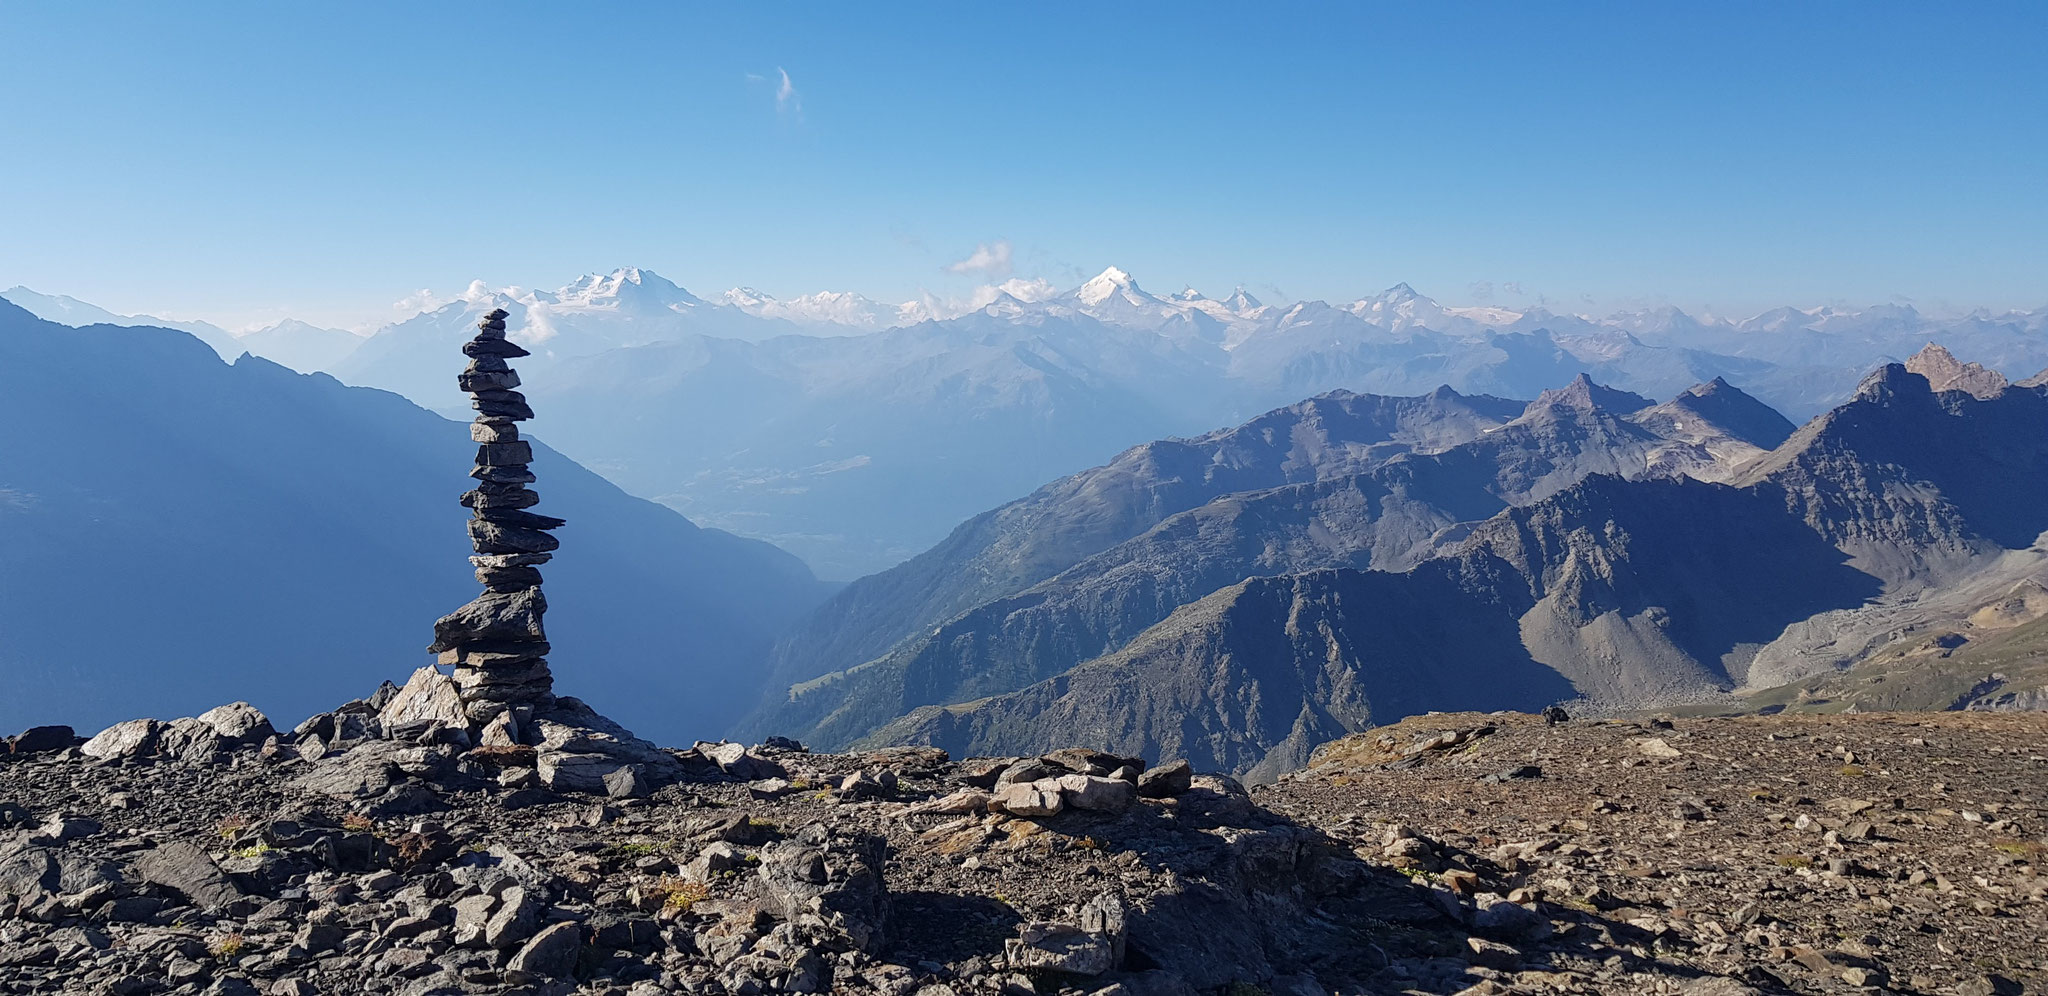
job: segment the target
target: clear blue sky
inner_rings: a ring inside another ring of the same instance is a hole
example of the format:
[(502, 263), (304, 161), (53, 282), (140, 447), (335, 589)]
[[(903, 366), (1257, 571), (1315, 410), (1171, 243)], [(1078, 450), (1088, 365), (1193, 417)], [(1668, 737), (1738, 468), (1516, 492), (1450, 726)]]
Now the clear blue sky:
[(941, 269), (995, 239), (1013, 244), (1016, 273), (1067, 284), (1114, 262), (1160, 293), (1190, 284), (1219, 296), (1240, 283), (1271, 297), (1347, 299), (1405, 280), (1443, 300), (1591, 307), (1663, 302), (1735, 312), (1775, 305), (1911, 300), (1924, 306), (2039, 307), (2048, 295), (2048, 3), (1798, 3), (1103, 5), (730, 4), (8, 3), (0, 28), (0, 288), (19, 283), (111, 307), (239, 324), (288, 314), (332, 322), (382, 322), (410, 290), (458, 291), (472, 279), (552, 288), (585, 271), (647, 266), (701, 293), (747, 283), (782, 297), (832, 287), (900, 301), (922, 289), (961, 294), (976, 281)]

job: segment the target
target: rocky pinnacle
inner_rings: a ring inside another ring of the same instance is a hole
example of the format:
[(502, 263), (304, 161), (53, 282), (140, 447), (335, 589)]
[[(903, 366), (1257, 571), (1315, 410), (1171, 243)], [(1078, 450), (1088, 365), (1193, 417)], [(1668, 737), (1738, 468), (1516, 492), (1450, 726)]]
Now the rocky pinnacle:
[(470, 431), (478, 446), (472, 477), (479, 483), (459, 499), (473, 513), (467, 527), (475, 553), (470, 559), (485, 593), (435, 623), (435, 639), (428, 649), (452, 668), (467, 717), (474, 723), (487, 724), (507, 713), (529, 712), (553, 704), (552, 682), (545, 656), (550, 650), (542, 623), (546, 607), (538, 566), (550, 560), (559, 542), (548, 532), (564, 524), (564, 520), (528, 511), (540, 497), (525, 486), (537, 480), (529, 468), (532, 444), (519, 438), (517, 423), (531, 418), (533, 412), (517, 389), (521, 381), (506, 361), (530, 354), (506, 338), (506, 311), (497, 308), (480, 321), (477, 335), (461, 348), (470, 361), (458, 377), (459, 388), (472, 395), (471, 407), (478, 412)]

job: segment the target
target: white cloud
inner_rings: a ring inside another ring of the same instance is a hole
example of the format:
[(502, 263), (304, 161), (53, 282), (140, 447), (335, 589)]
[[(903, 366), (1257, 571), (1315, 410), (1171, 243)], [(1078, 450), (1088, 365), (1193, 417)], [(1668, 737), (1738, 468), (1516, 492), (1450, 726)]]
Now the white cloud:
[(410, 315), (431, 311), (439, 307), (446, 302), (428, 288), (422, 288), (393, 303), (392, 307), (399, 312)]
[(802, 108), (800, 95), (794, 86), (789, 75), (785, 69), (778, 67), (780, 81), (776, 91), (776, 99), (778, 111), (788, 111), (800, 113)]
[(945, 271), (958, 274), (979, 273), (998, 280), (1008, 277), (1013, 269), (1012, 261), (1013, 251), (1011, 244), (1005, 240), (998, 240), (993, 243), (980, 244), (968, 257), (945, 266)]

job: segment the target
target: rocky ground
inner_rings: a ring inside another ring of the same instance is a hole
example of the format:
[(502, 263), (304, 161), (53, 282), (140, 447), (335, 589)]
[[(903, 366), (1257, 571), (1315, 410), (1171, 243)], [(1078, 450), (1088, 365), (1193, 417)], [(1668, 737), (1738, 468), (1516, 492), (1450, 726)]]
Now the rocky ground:
[(2048, 716), (1951, 714), (1560, 723), (1519, 715), (1444, 715), (1415, 719), (1328, 745), (1310, 768), (1248, 793), (1230, 780), (1078, 749), (1037, 758), (952, 759), (925, 747), (828, 756), (779, 745), (703, 745), (589, 780), (523, 744), (470, 747), (458, 730), (389, 723), (390, 689), (284, 734), (245, 707), (81, 743), (61, 730), (30, 733), (0, 756), (0, 993), (754, 993), (763, 992), (1208, 994), (1909, 992), (1978, 995), (2048, 988), (2042, 790), (2048, 764)]

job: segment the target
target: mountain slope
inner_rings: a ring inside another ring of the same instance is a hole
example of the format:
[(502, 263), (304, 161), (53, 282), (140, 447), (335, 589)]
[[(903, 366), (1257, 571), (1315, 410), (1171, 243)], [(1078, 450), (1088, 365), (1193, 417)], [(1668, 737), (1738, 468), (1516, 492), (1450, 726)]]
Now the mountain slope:
[[(473, 446), (465, 429), (384, 392), (350, 388), (249, 357), (228, 365), (185, 333), (153, 328), (63, 327), (0, 304), (0, 421), (10, 441), (0, 458), (0, 728), (53, 719), (87, 729), (132, 716), (189, 714), (217, 703), (226, 687), (284, 720), (317, 710), (426, 663), (432, 620), (475, 595), (457, 498)], [(823, 594), (801, 563), (771, 546), (696, 527), (668, 509), (635, 499), (537, 442), (535, 465), (549, 510), (571, 521), (548, 575), (557, 678), (644, 733), (696, 734), (725, 727), (734, 705), (757, 696), (756, 677), (730, 665), (763, 653), (769, 633)], [(441, 361), (451, 384), (459, 355)]]
[[(1431, 709), (1534, 709), (1574, 695), (1618, 703), (1666, 701), (1736, 684), (1723, 659), (1816, 611), (1861, 603), (1879, 589), (1767, 494), (1683, 479), (1628, 482), (1603, 476), (1487, 521), (1455, 552), (1400, 574), (1338, 570), (1248, 580), (1183, 608), (1113, 653), (1022, 690), (958, 704), (922, 708), (874, 733), (867, 742), (919, 742), (968, 753), (1024, 752), (1079, 736), (1149, 758), (1184, 756), (1263, 780), (1300, 765), (1314, 746), (1335, 736)], [(1756, 548), (1733, 549), (1724, 539), (1732, 530), (1758, 537)]]
[(897, 642), (983, 602), (1017, 593), (1166, 520), (1222, 495), (1345, 476), (1413, 451), (1431, 452), (1469, 440), (1515, 416), (1523, 404), (1442, 390), (1422, 397), (1394, 398), (1340, 392), (1270, 412), (1240, 426), (1189, 439), (1167, 439), (1126, 450), (1108, 464), (1049, 483), (1031, 494), (968, 520), (938, 545), (892, 569), (851, 584), (811, 616), (800, 630), (778, 647), (771, 673), (782, 683), (801, 681), (877, 658)]
[[(1650, 407), (1649, 400), (1596, 385), (1582, 376), (1565, 389), (1546, 392), (1516, 418), (1436, 453), (1404, 452), (1378, 465), (1331, 461), (1320, 480), (1228, 494), (1167, 518), (1147, 532), (1085, 559), (1042, 582), (946, 619), (915, 623), (891, 652), (857, 668), (794, 686), (790, 695), (767, 706), (753, 728), (790, 732), (830, 745), (848, 743), (910, 708), (968, 700), (1019, 688), (1116, 648), (1178, 607), (1243, 578), (1335, 567), (1404, 570), (1426, 555), (1443, 531), (1549, 495), (1595, 474), (1637, 477), (1683, 471), (1710, 478), (1733, 473), (1702, 452), (1689, 462), (1672, 459), (1681, 445), (1654, 435), (1629, 417)], [(1326, 451), (1360, 445), (1345, 434), (1358, 428), (1326, 419), (1316, 427)], [(1299, 405), (1223, 434), (1238, 437), (1271, 434), (1271, 422), (1300, 412)], [(819, 614), (863, 594), (851, 589)]]
[[(1323, 627), (1304, 643), (1296, 578), (1238, 585), (1219, 598), (1238, 614), (1225, 617), (1208, 600), (1185, 607), (1105, 656), (1015, 691), (988, 693), (968, 683), (950, 698), (903, 702), (909, 713), (866, 740), (928, 742), (971, 753), (1024, 753), (1086, 732), (1122, 750), (1160, 756), (1186, 750), (1264, 777), (1298, 762), (1307, 745), (1346, 723), (1389, 713), (1390, 690), (1361, 701), (1338, 675), (1369, 683), (1382, 655), (1429, 661), (1439, 645), (1461, 646), (1456, 666), (1471, 689), (1494, 689), (1489, 662), (1500, 661), (1507, 687), (1524, 687), (1523, 660), (1543, 665), (1598, 708), (1633, 708), (1707, 699), (1800, 676), (1788, 649), (1837, 649), (1824, 667), (1852, 664), (1855, 641), (1835, 639), (1862, 620), (1881, 623), (1938, 587), (2012, 585), (2012, 576), (2040, 576), (2048, 557), (2035, 543), (2048, 525), (2048, 503), (2030, 500), (2048, 487), (2048, 390), (2009, 389), (1990, 399), (1930, 390), (1926, 379), (1893, 364), (1872, 375), (1857, 399), (1810, 423), (1734, 476), (1739, 487), (1695, 480), (1596, 476), (1465, 529), (1462, 539), (1403, 575), (1368, 574), (1371, 595), (1337, 596), (1349, 630)], [(1397, 592), (1408, 583), (1434, 591), (1446, 573), (1465, 579), (1447, 604), (1475, 606), (1409, 644), (1402, 628), (1416, 609)], [(953, 634), (943, 649), (954, 658), (986, 653), (989, 633)], [(1173, 707), (1203, 718), (1196, 737), (1160, 703), (1192, 687), (1207, 689), (1198, 700), (1173, 699)], [(996, 617), (993, 634), (1038, 610), (1020, 598)], [(1487, 648), (1458, 645), (1473, 632), (1497, 634)], [(1220, 674), (1232, 682), (1195, 685), (1196, 676)]]

